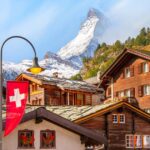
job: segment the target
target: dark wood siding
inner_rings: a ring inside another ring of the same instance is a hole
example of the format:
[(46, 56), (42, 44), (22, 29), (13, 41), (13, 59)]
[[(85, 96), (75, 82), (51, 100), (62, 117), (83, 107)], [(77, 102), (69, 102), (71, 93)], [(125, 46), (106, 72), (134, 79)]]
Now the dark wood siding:
[[(107, 137), (108, 137), (108, 149), (111, 150), (125, 150), (128, 148), (125, 148), (125, 135), (128, 134), (135, 134), (146, 135), (150, 135), (150, 122), (147, 121), (140, 117), (130, 110), (122, 107), (122, 108), (113, 111), (104, 115), (95, 117), (81, 123), (78, 123), (81, 125), (92, 130), (102, 133)], [(112, 115), (114, 114), (125, 114), (125, 123), (123, 124), (120, 123), (114, 124), (112, 120)], [(107, 117), (107, 121), (106, 119)]]

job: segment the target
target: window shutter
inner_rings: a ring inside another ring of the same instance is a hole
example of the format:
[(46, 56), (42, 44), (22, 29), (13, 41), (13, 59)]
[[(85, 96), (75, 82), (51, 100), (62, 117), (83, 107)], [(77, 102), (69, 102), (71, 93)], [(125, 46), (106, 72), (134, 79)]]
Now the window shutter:
[(125, 78), (125, 69), (122, 69), (121, 73), (122, 71), (120, 78), (121, 76), (121, 79)]
[(111, 88), (108, 88), (108, 96), (111, 96)]
[(115, 97), (118, 97), (118, 92), (115, 92)]
[(130, 70), (131, 77), (135, 76), (134, 75), (134, 67), (131, 67)]
[(131, 97), (135, 97), (135, 88), (132, 88), (130, 89)]
[(138, 66), (138, 72), (140, 75), (143, 71), (143, 63), (140, 63)]
[(143, 96), (143, 86), (139, 86), (138, 89), (138, 96), (141, 97)]

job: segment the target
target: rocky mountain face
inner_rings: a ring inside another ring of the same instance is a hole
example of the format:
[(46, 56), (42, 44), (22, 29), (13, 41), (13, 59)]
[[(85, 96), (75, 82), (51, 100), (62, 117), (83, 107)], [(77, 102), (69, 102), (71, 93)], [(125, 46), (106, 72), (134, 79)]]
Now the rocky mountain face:
[(72, 61), (74, 63), (81, 67), (82, 65), (82, 58), (85, 57), (93, 57), (95, 49), (96, 49), (99, 43), (100, 36), (103, 34), (108, 25), (108, 21), (104, 15), (102, 13), (95, 9), (90, 9), (88, 13), (87, 18), (83, 24), (82, 24), (81, 28), (78, 33), (76, 37), (68, 43), (58, 51), (58, 55), (63, 59), (67, 59)]
[[(104, 15), (102, 13), (95, 9), (90, 9), (88, 13), (87, 17), (85, 21), (82, 25), (80, 30), (75, 38), (62, 48), (58, 51), (58, 54), (54, 54), (49, 51), (45, 54), (44, 59), (39, 62), (39, 63), (42, 67), (46, 69), (45, 71), (40, 74), (51, 76), (54, 72), (58, 72), (59, 76), (69, 78), (73, 75), (77, 74), (80, 70), (82, 66), (82, 58), (85, 57), (92, 57), (96, 48), (98, 47), (99, 41), (100, 36), (103, 34), (108, 24), (108, 22)], [(16, 76), (23, 72), (26, 72), (26, 69), (32, 66), (32, 61), (30, 60), (23, 60), (21, 63), (17, 64), (11, 62), (3, 64), (3, 72), (5, 80), (10, 80), (15, 79)]]

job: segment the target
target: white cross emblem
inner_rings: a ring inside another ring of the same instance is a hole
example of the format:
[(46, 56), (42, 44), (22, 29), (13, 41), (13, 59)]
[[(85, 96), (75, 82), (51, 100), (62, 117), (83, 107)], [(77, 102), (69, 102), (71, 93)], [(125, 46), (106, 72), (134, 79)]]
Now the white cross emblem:
[(16, 107), (21, 107), (21, 100), (22, 100), (25, 98), (25, 94), (20, 94), (20, 93), (19, 89), (14, 89), (14, 96), (10, 96), (10, 102), (15, 102), (16, 103)]

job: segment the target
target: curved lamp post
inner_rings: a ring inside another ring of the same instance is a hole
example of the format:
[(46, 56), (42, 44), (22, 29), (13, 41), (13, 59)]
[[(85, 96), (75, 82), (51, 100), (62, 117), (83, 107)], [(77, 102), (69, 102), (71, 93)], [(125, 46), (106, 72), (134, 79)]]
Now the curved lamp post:
[(0, 58), (0, 98), (1, 96), (0, 103), (0, 150), (2, 150), (2, 129), (3, 125), (2, 120), (2, 102), (3, 96), (2, 98), (3, 92), (3, 83), (2, 78), (3, 80), (2, 75), (2, 60), (3, 48), (6, 42), (10, 40), (10, 39), (17, 38), (25, 40), (32, 48), (32, 49), (34, 52), (33, 66), (30, 68), (26, 70), (34, 74), (37, 74), (45, 70), (43, 69), (45, 68), (41, 68), (38, 63), (38, 60), (35, 49), (32, 43), (27, 39), (21, 36), (12, 36), (8, 38), (7, 38), (3, 43), (1, 47)]

